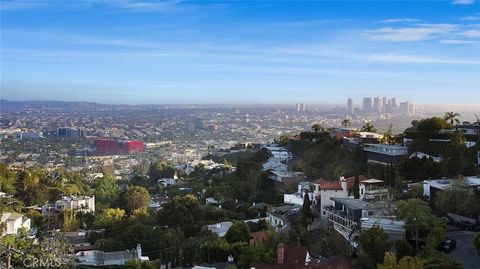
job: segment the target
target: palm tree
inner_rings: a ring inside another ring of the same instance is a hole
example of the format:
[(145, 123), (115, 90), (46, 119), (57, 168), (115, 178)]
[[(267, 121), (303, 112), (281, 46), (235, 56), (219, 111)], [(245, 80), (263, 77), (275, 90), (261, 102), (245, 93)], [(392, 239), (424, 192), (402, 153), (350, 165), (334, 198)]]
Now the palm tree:
[(312, 130), (316, 133), (318, 133), (323, 130), (323, 127), (318, 123), (314, 123), (316, 124), (313, 124), (311, 128), (312, 128)]
[(361, 131), (364, 132), (375, 132), (378, 130), (369, 122), (367, 122), (362, 126)]
[(444, 118), (445, 120), (450, 122), (451, 125), (458, 124), (460, 123), (459, 118), (460, 118), (460, 114), (459, 113), (451, 112), (446, 112)]
[(346, 128), (350, 127), (351, 125), (351, 121), (349, 117), (345, 117), (347, 118), (343, 119), (341, 125)]

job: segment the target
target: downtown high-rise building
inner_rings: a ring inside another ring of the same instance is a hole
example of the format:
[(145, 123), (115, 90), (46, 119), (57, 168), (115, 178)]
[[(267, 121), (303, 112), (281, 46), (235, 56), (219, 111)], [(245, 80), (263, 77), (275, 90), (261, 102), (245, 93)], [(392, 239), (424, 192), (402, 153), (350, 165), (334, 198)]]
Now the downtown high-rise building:
[(353, 100), (352, 98), (348, 98), (347, 103), (347, 112), (348, 114), (353, 115), (354, 108), (353, 105)]
[(304, 112), (306, 111), (306, 107), (304, 103), (297, 103), (296, 106), (296, 111), (299, 112)]
[(372, 98), (370, 97), (364, 97), (363, 100), (363, 112), (366, 113), (370, 113), (372, 110)]
[(373, 101), (373, 112), (376, 113), (381, 113), (382, 111), (383, 106), (382, 103), (382, 98), (380, 97), (375, 97)]

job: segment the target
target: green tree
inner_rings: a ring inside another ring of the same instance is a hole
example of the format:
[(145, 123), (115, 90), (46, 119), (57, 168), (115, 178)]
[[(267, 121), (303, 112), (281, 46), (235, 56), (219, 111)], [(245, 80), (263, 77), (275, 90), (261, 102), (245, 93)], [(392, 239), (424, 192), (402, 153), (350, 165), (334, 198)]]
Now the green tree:
[(113, 175), (106, 172), (103, 177), (96, 180), (96, 184), (94, 193), (96, 201), (102, 207), (107, 207), (111, 205), (113, 201), (115, 201), (118, 199), (119, 191), (118, 185)]
[(230, 246), (226, 240), (218, 237), (214, 234), (210, 234), (204, 242), (202, 247), (204, 259), (209, 263), (213, 263), (222, 262), (226, 261), (228, 256), (230, 253)]
[(346, 128), (350, 127), (351, 125), (351, 120), (348, 116), (347, 118), (343, 119), (341, 125)]
[(378, 130), (369, 122), (367, 122), (362, 126), (361, 131), (364, 132), (375, 132)]
[(169, 227), (180, 228), (187, 237), (193, 236), (200, 230), (201, 226), (201, 215), (200, 204), (198, 200), (195, 196), (189, 194), (184, 196), (176, 196), (163, 206), (163, 208), (158, 212), (158, 216), (157, 220), (160, 225), (164, 225)]
[(459, 113), (451, 112), (446, 112), (444, 117), (445, 121), (449, 122), (452, 125), (461, 123), (459, 119), (461, 115)]
[(417, 130), (422, 132), (431, 133), (438, 133), (440, 130), (445, 129), (450, 129), (452, 126), (444, 119), (440, 117), (431, 117), (433, 118), (422, 119), (417, 125)]
[(461, 175), (467, 166), (469, 162), (467, 156), (467, 148), (463, 143), (465, 139), (462, 133), (458, 132), (453, 132), (451, 136), (450, 142), (445, 148), (443, 155), (443, 173), (451, 177), (456, 177)]
[(264, 251), (263, 247), (259, 246), (250, 246), (248, 245), (243, 247), (237, 263), (238, 267), (243, 269), (247, 269), (251, 268), (252, 263), (261, 261), (264, 255)]
[(225, 240), (229, 243), (231, 244), (237, 242), (249, 242), (250, 236), (250, 230), (248, 224), (242, 221), (235, 221), (231, 227), (230, 227), (225, 235)]
[(432, 223), (435, 219), (435, 216), (432, 215), (431, 210), (427, 203), (419, 199), (409, 199), (407, 200), (402, 200), (397, 203), (397, 207), (396, 214), (397, 218), (405, 221), (406, 229), (409, 229), (415, 237), (416, 246), (415, 247), (417, 254), (419, 249), (419, 237), (422, 231), (426, 231), (430, 228)]
[(383, 262), (384, 255), (387, 251), (389, 246), (388, 236), (381, 227), (377, 226), (372, 227), (372, 228), (361, 233), (358, 240), (360, 247), (358, 254), (360, 260), (364, 267), (368, 269), (372, 269), (377, 268), (377, 264), (379, 264)]
[(480, 256), (480, 233), (479, 233), (475, 236), (474, 243), (474, 244), (477, 250), (478, 255)]
[(377, 268), (380, 269), (423, 269), (424, 267), (424, 262), (420, 258), (414, 257), (406, 256), (400, 259), (398, 263), (397, 264), (397, 259), (395, 254), (391, 252), (386, 252), (384, 257), (384, 261), (383, 264), (379, 264)]
[(4, 192), (8, 194), (14, 194), (15, 192), (15, 187), (14, 185), (16, 176), (14, 172), (8, 170), (5, 164), (1, 163), (0, 164), (0, 191)]
[(61, 225), (61, 230), (64, 232), (72, 231), (76, 231), (78, 229), (79, 225), (79, 224), (73, 211), (67, 210), (63, 210), (62, 213), (63, 219)]
[(122, 191), (119, 198), (119, 204), (129, 215), (141, 213), (146, 211), (148, 207), (150, 201), (150, 197), (148, 191), (144, 187), (136, 186), (127, 186), (127, 188)]
[(433, 201), (436, 208), (444, 213), (453, 213), (471, 217), (476, 218), (480, 211), (480, 202), (478, 196), (471, 193), (466, 185), (459, 182), (454, 182), (451, 186), (440, 192), (438, 192)]
[(275, 142), (279, 144), (280, 146), (284, 147), (288, 145), (290, 141), (290, 137), (286, 135), (282, 135), (276, 139), (275, 138)]
[(313, 214), (311, 208), (311, 202), (310, 200), (308, 191), (305, 191), (304, 196), (304, 198), (302, 208), (302, 220), (305, 227), (306, 227), (312, 222), (313, 218)]
[(149, 172), (149, 176), (150, 180), (155, 182), (159, 179), (164, 178), (171, 178), (173, 177), (175, 173), (175, 169), (169, 162), (164, 159), (160, 159), (150, 164)]
[(107, 208), (96, 214), (95, 219), (95, 223), (94, 221), (95, 226), (100, 227), (106, 227), (112, 225), (117, 222), (120, 222), (125, 216), (125, 210), (118, 208)]
[(322, 127), (320, 123), (317, 123), (313, 124), (311, 128), (312, 128), (312, 129), (315, 133), (319, 133), (319, 132), (323, 131), (324, 128)]
[(360, 184), (359, 175), (357, 174), (356, 173), (354, 181), (354, 185), (353, 189), (354, 199), (360, 199)]

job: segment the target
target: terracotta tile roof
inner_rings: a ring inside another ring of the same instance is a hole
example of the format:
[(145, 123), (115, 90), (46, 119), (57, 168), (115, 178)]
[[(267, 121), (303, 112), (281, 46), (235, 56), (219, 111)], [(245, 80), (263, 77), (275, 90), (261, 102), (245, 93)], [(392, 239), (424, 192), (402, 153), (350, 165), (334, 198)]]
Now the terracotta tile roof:
[[(340, 180), (330, 181), (321, 178), (313, 181), (316, 184), (320, 185), (320, 189), (323, 190), (342, 190), (341, 184)], [(353, 188), (354, 186), (355, 176), (351, 177), (345, 179), (347, 183), (347, 189), (349, 190)], [(367, 177), (363, 175), (359, 175), (359, 181), (362, 182), (368, 179)]]

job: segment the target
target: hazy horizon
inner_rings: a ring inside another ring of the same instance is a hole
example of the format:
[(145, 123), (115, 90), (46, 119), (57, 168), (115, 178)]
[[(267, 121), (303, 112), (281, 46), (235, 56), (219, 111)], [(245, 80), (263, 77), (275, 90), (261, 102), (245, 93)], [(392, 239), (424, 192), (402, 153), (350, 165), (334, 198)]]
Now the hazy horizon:
[(118, 1), (1, 1), (1, 98), (9, 100), (39, 100), (82, 101), (113, 104), (280, 104), (285, 105), (297, 103), (343, 105), (350, 96), (358, 107), (363, 96), (380, 96), (393, 97), (425, 105), (464, 105), (475, 106), (480, 103), (480, 7), (475, 1), (410, 1), (402, 2), (358, 1), (279, 2), (173, 1), (123, 0)]

